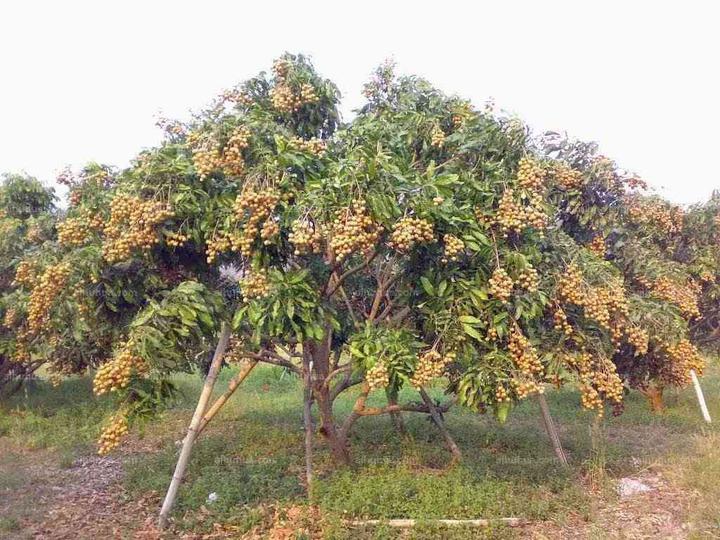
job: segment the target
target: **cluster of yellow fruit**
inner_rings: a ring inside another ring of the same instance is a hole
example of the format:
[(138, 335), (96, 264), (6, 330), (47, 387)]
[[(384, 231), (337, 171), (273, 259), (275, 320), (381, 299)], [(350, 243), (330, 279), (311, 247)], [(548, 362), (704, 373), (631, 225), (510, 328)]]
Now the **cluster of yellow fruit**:
[(512, 387), (518, 399), (522, 400), (533, 394), (540, 394), (544, 393), (544, 387), (535, 380), (524, 377), (513, 377), (510, 381)]
[(295, 137), (289, 140), (289, 146), (296, 150), (318, 156), (322, 155), (325, 151), (327, 146), (324, 140), (314, 137), (308, 140), (297, 137)]
[(70, 207), (74, 207), (79, 205), (81, 203), (83, 194), (81, 189), (76, 187), (69, 191), (68, 199), (68, 203)]
[(18, 314), (16, 308), (8, 308), (5, 313), (3, 317), (3, 325), (7, 328), (13, 328), (17, 320), (17, 316)]
[(13, 284), (31, 288), (38, 279), (38, 268), (34, 261), (30, 260), (22, 260), (17, 266)]
[(16, 363), (28, 363), (31, 361), (30, 344), (32, 337), (28, 328), (21, 327), (16, 334), (16, 340), (15, 349), (12, 354), (11, 360)]
[(248, 272), (246, 276), (239, 281), (242, 296), (244, 300), (266, 297), (270, 292), (271, 288), (269, 280), (266, 272), (262, 270)]
[(244, 126), (240, 126), (234, 130), (223, 149), (222, 156), (222, 162), (220, 165), (225, 174), (231, 176), (239, 176), (244, 172), (245, 166), (245, 161), (242, 153), (249, 145), (251, 134), (250, 130)]
[[(261, 227), (260, 224), (267, 220), (280, 200), (280, 194), (275, 188), (269, 188), (258, 190), (254, 187), (248, 187), (237, 197), (233, 208), (235, 220), (239, 222), (244, 221), (243, 232), (237, 247), (231, 239), (232, 250), (239, 249), (243, 256), (249, 257), (252, 252), (252, 245)], [(275, 222), (271, 220), (271, 224), (264, 223), (262, 235), (263, 241), (268, 242), (270, 238), (279, 232), (279, 228)]]
[(454, 262), (458, 261), (459, 256), (465, 248), (465, 244), (462, 240), (451, 234), (446, 234), (443, 236), (444, 246), (444, 255), (441, 261), (443, 263)]
[(44, 239), (44, 235), (41, 227), (36, 224), (32, 224), (28, 229), (26, 235), (27, 240), (32, 243), (40, 243)]
[(385, 362), (380, 361), (366, 371), (366, 380), (370, 390), (385, 388), (389, 385), (389, 373)]
[(230, 233), (226, 233), (221, 231), (215, 233), (214, 236), (206, 241), (206, 260), (208, 264), (213, 263), (219, 254), (229, 250), (238, 251), (240, 248), (243, 238), (241, 234), (236, 232)]
[(400, 220), (394, 225), (389, 242), (390, 247), (401, 252), (407, 252), (419, 244), (431, 243), (435, 240), (432, 225), (428, 220), (422, 218), (406, 217)]
[(527, 157), (523, 157), (520, 161), (518, 167), (517, 178), (519, 186), (524, 189), (535, 192), (539, 192), (544, 188), (545, 170), (539, 162)]
[(498, 384), (496, 387), (494, 396), (497, 403), (511, 402), (512, 400), (508, 391), (504, 384)]
[(647, 331), (635, 326), (628, 326), (625, 330), (628, 342), (635, 348), (634, 356), (641, 356), (647, 354), (649, 346), (649, 335)]
[(446, 136), (442, 129), (437, 125), (435, 125), (431, 133), (431, 145), (440, 149), (444, 144)]
[(599, 257), (604, 258), (606, 253), (606, 245), (604, 237), (601, 235), (596, 235), (587, 246), (588, 249)]
[(113, 392), (127, 387), (134, 373), (143, 376), (148, 372), (149, 367), (145, 360), (132, 352), (132, 346), (129, 342), (113, 359), (106, 363), (99, 368), (93, 380), (93, 390), (95, 394), (99, 396), (109, 392)]
[(510, 299), (514, 285), (513, 281), (505, 270), (501, 267), (497, 267), (493, 272), (489, 280), (489, 293), (502, 302), (506, 302)]
[(271, 91), (271, 98), (272, 106), (277, 110), (284, 113), (295, 112), (300, 108), (301, 104), (299, 96), (296, 96), (290, 86), (285, 84), (277, 84)]
[(85, 284), (82, 280), (73, 285), (70, 296), (77, 311), (80, 319), (88, 323), (89, 323), (89, 316), (91, 311), (90, 298), (86, 292), (85, 288)]
[(71, 269), (70, 263), (66, 262), (62, 262), (54, 265), (48, 266), (40, 277), (39, 282), (36, 283), (31, 292), (28, 307), (28, 328), (31, 334), (39, 332), (48, 321), (50, 310), (56, 298), (60, 295), (64, 288), (70, 275)]
[(555, 161), (552, 166), (551, 171), (557, 185), (564, 189), (577, 189), (582, 185), (583, 179), (581, 171), (575, 170), (563, 162)]
[(104, 228), (105, 238), (103, 246), (103, 255), (107, 262), (112, 263), (118, 262), (129, 258), (134, 250), (147, 251), (160, 240), (154, 228), (174, 215), (166, 204), (159, 201), (149, 200), (143, 200), (135, 196), (119, 194), (110, 203), (110, 219)]
[(277, 59), (273, 62), (272, 69), (273, 73), (275, 77), (278, 81), (285, 81), (291, 67), (291, 63), (289, 61), (282, 59)]
[(181, 246), (185, 244), (188, 240), (188, 236), (185, 234), (177, 232), (171, 232), (166, 233), (165, 238), (166, 236), (166, 244), (170, 247), (176, 248)]
[(610, 311), (608, 303), (608, 297), (606, 289), (596, 288), (590, 288), (584, 296), (582, 305), (584, 309), (585, 316), (594, 321), (604, 328), (610, 329)]
[(542, 197), (539, 193), (533, 192), (525, 199), (527, 204), (516, 200), (514, 189), (509, 188), (504, 191), (499, 204), (495, 221), (501, 228), (505, 236), (510, 232), (520, 233), (525, 227), (532, 227), (541, 231), (547, 226), (548, 217), (544, 210)]
[(508, 345), (508, 349), (516, 367), (522, 374), (527, 376), (542, 375), (544, 372), (544, 368), (539, 358), (535, 349), (523, 334), (519, 328), (514, 328), (511, 333)]
[(681, 230), (683, 222), (683, 209), (677, 206), (671, 206), (658, 200), (650, 200), (633, 197), (628, 204), (628, 215), (631, 222), (637, 225), (643, 225), (655, 227), (665, 234), (672, 234)]
[(201, 180), (207, 178), (211, 173), (220, 168), (222, 162), (222, 158), (218, 144), (211, 140), (206, 140), (201, 144), (193, 148), (192, 157), (194, 166)]
[(555, 309), (553, 313), (554, 329), (557, 331), (562, 331), (565, 336), (571, 336), (573, 332), (572, 326), (567, 319), (567, 315), (563, 309), (558, 305)]
[(289, 241), (294, 247), (294, 255), (304, 255), (310, 253), (317, 253), (321, 251), (323, 238), (322, 233), (315, 223), (307, 219), (294, 221), (292, 229), (289, 235)]
[(528, 266), (521, 271), (519, 275), (517, 280), (517, 284), (521, 287), (532, 293), (537, 292), (539, 285), (539, 278), (537, 270), (532, 266)]
[(505, 233), (513, 231), (517, 233), (521, 232), (525, 225), (525, 213), (524, 208), (520, 203), (516, 202), (513, 189), (508, 188), (504, 191), (499, 204), (496, 220)]
[(581, 402), (583, 407), (590, 410), (595, 410), (601, 418), (604, 414), (604, 398), (617, 404), (622, 402), (623, 390), (623, 384), (613, 363), (605, 357), (594, 357), (586, 351), (574, 354), (565, 354), (565, 360), (566, 364), (577, 369), (580, 379)]
[(693, 370), (698, 374), (702, 374), (705, 366), (705, 361), (697, 348), (687, 339), (683, 339), (672, 345), (666, 345), (666, 351), (671, 360), (668, 367), (670, 373), (666, 375), (666, 378), (676, 385), (683, 386), (689, 384), (691, 380), (690, 372)]
[(284, 82), (278, 84), (272, 89), (270, 94), (272, 105), (275, 109), (283, 113), (290, 113), (298, 111), (303, 105), (315, 103), (320, 100), (313, 85), (307, 83), (303, 83), (298, 92), (294, 91), (292, 87)]
[(456, 353), (452, 352), (442, 355), (437, 351), (433, 349), (420, 354), (418, 358), (418, 362), (410, 382), (415, 388), (422, 388), (434, 379), (440, 377), (443, 373), (447, 365), (454, 361)]
[(123, 412), (119, 412), (111, 418), (110, 422), (103, 428), (98, 443), (98, 454), (102, 456), (109, 454), (113, 450), (118, 447), (122, 439), (129, 432), (129, 426), (127, 416)]
[(375, 246), (381, 233), (381, 227), (373, 221), (368, 212), (364, 201), (356, 200), (350, 206), (338, 212), (330, 227), (330, 237), (329, 244), (336, 261), (341, 262), (353, 252), (367, 252)]
[(567, 266), (566, 270), (559, 278), (557, 288), (557, 292), (560, 299), (569, 303), (581, 306), (584, 302), (584, 283), (582, 273), (577, 264), (573, 262)]
[(698, 287), (694, 284), (679, 284), (666, 277), (662, 277), (655, 280), (651, 287), (651, 291), (655, 296), (672, 303), (678, 307), (685, 317), (692, 319), (700, 318), (701, 316), (698, 304)]
[(67, 218), (57, 226), (58, 240), (61, 245), (68, 246), (81, 246), (88, 242), (94, 232), (102, 232), (104, 228), (104, 222), (101, 214), (95, 214), (85, 208), (77, 217)]
[(264, 245), (270, 245), (275, 237), (280, 233), (280, 228), (279, 224), (276, 220), (272, 219), (267, 219), (264, 223), (260, 231), (260, 237)]
[(636, 176), (632, 176), (624, 179), (626, 185), (631, 189), (636, 189), (645, 190), (649, 187), (646, 181)]

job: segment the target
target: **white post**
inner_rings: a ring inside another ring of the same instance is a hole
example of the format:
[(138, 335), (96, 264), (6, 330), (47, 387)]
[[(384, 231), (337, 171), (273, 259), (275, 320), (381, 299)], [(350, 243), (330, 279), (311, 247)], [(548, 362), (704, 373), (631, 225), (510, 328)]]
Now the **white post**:
[(702, 414), (704, 419), (707, 423), (711, 423), (711, 419), (704, 396), (702, 389), (700, 385), (699, 380), (696, 373), (694, 369), (689, 371), (690, 372), (693, 383)]

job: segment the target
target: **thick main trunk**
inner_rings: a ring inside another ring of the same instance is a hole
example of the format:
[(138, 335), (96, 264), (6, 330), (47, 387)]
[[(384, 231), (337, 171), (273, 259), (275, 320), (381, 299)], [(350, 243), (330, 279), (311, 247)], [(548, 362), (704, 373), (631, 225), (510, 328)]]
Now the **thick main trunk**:
[(321, 425), (320, 431), (330, 447), (334, 460), (340, 464), (346, 465), (350, 463), (350, 456), (346, 438), (339, 431), (335, 423), (329, 389), (326, 387), (317, 385), (315, 389), (315, 396), (318, 409), (320, 415)]
[(331, 370), (330, 362), (331, 356), (331, 347), (332, 329), (327, 325), (325, 337), (321, 342), (313, 341), (304, 343), (303, 348), (308, 364), (312, 362), (314, 378), (313, 393), (320, 417), (320, 431), (330, 448), (335, 461), (340, 464), (350, 464), (350, 457), (345, 438), (341, 434), (336, 426), (333, 411), (333, 398), (327, 380)]
[(653, 413), (659, 413), (663, 411), (665, 407), (663, 397), (663, 387), (659, 385), (652, 385), (642, 392), (648, 400), (649, 405)]

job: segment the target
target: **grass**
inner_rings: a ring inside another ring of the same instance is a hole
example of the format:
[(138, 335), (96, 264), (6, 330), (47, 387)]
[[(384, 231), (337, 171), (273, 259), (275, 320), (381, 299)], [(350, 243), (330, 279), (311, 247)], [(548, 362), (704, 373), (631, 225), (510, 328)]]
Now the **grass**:
[[(602, 497), (613, 497), (606, 479), (634, 474), (650, 465), (669, 469), (676, 485), (707, 493), (707, 505), (695, 505), (689, 518), (700, 532), (720, 526), (714, 503), (720, 495), (716, 480), (720, 475), (720, 434), (703, 423), (691, 388), (667, 393), (668, 410), (662, 415), (651, 414), (643, 397), (634, 392), (627, 395), (625, 415), (603, 420), (601, 437), (591, 435), (593, 415), (579, 410), (577, 394), (569, 389), (550, 392), (547, 397), (573, 465), (565, 469), (557, 463), (541, 422), (537, 404), (531, 399), (516, 408), (505, 425), (499, 426), (492, 418), (457, 409), (447, 414), (447, 424), (465, 455), (462, 464), (448, 469), (449, 456), (436, 429), (424, 415), (405, 415), (408, 437), (399, 437), (386, 416), (360, 419), (350, 441), (355, 462), (352, 468), (335, 469), (325, 446), (318, 444), (314, 461), (317, 480), (311, 500), (319, 510), (327, 538), (479, 538), (511, 538), (517, 534), (513, 529), (495, 528), (482, 531), (461, 528), (441, 529), (425, 523), (407, 534), (381, 527), (347, 530), (342, 519), (520, 517), (535, 521), (549, 521), (561, 525), (568, 520), (593, 521), (593, 496), (586, 487), (590, 479)], [(258, 367), (197, 443), (174, 515), (183, 529), (206, 531), (218, 522), (236, 526), (239, 533), (266, 524), (277, 508), (308, 507), (303, 484), (303, 441), (300, 381), (276, 368)], [(0, 433), (31, 448), (53, 448), (68, 456), (89, 452), (103, 418), (112, 411), (111, 401), (93, 399), (88, 379), (73, 379), (54, 389), (41, 382), (1, 405)], [(132, 497), (151, 492), (164, 493), (177, 457), (176, 439), (180, 439), (201, 387), (197, 376), (183, 375), (175, 378), (182, 395), (174, 408), (143, 428), (140, 438), (156, 439), (158, 451), (142, 453), (126, 461), (125, 485)], [(715, 371), (702, 381), (707, 397), (720, 395), (720, 378)], [(338, 418), (349, 413), (354, 399), (353, 391), (336, 402)], [(710, 399), (711, 414), (720, 419), (720, 402)], [(227, 369), (221, 374), (220, 391), (232, 374)], [(405, 391), (400, 399), (415, 399), (411, 391)], [(210, 492), (217, 494), (216, 502), (208, 502)], [(14, 523), (1, 521), (0, 530)]]

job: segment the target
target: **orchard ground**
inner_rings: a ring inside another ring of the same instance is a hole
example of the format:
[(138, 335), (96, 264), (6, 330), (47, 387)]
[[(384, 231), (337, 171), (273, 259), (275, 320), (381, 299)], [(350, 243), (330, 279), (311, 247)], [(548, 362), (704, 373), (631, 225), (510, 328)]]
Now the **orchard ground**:
[[(68, 379), (56, 389), (40, 378), (0, 404), (0, 538), (14, 538), (424, 538), (707, 538), (720, 536), (720, 430), (703, 423), (692, 388), (667, 391), (665, 413), (652, 415), (644, 398), (635, 391), (626, 396), (626, 412), (593, 428), (593, 414), (578, 411), (579, 394), (569, 389), (548, 392), (549, 402), (572, 464), (566, 470), (557, 463), (542, 424), (537, 403), (531, 397), (513, 412), (505, 425), (498, 425), (491, 415), (481, 416), (456, 407), (447, 414), (447, 424), (465, 455), (462, 463), (452, 468), (440, 435), (426, 415), (405, 415), (408, 437), (397, 435), (388, 417), (371, 417), (360, 420), (351, 439), (354, 467), (335, 469), (323, 445), (317, 444), (315, 462), (317, 481), (310, 505), (305, 494), (301, 381), (277, 368), (261, 367), (254, 372), (204, 434), (194, 450), (186, 482), (182, 486), (171, 530), (161, 537), (154, 527), (155, 517), (172, 472), (178, 449), (200, 389), (199, 376), (175, 376), (181, 392), (176, 405), (162, 416), (134, 429), (131, 439), (107, 458), (96, 457), (94, 443), (105, 415), (114, 409), (110, 400), (93, 398), (91, 377)], [(350, 527), (349, 520), (404, 518), (493, 518), (520, 517), (527, 523), (515, 528), (496, 526), (485, 529), (439, 529), (427, 523), (403, 532), (383, 526)], [(720, 422), (720, 371), (714, 366), (702, 381), (712, 416)], [(621, 500), (617, 493), (617, 480), (628, 476), (651, 486), (652, 491)], [(354, 398), (352, 392), (337, 403), (340, 414), (348, 414)], [(228, 368), (223, 373), (218, 393), (233, 373)]]

